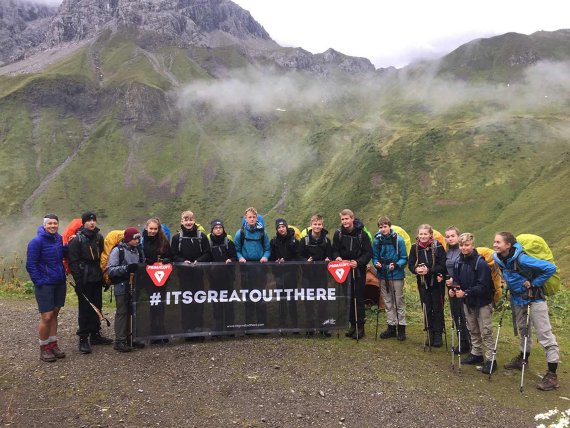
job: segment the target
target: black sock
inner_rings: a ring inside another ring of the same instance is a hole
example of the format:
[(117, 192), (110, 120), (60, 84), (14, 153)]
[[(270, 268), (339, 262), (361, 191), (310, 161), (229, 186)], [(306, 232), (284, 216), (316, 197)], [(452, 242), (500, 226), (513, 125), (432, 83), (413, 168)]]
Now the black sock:
[(553, 373), (556, 373), (557, 368), (558, 364), (559, 363), (552, 363), (548, 362), (548, 370)]

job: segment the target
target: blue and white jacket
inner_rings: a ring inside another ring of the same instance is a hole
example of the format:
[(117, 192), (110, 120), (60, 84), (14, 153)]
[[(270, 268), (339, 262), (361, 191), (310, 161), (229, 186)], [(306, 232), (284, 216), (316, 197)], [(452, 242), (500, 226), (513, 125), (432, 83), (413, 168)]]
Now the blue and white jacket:
[[(532, 257), (523, 252), (523, 248), (521, 244), (516, 242), (513, 247), (515, 251), (504, 259), (496, 253), (493, 254), (493, 258), (502, 271), (504, 279), (511, 294), (511, 300), (513, 304), (520, 306), (526, 306), (531, 300), (528, 295), (528, 291), (524, 286), (524, 281), (530, 280), (532, 287), (542, 288), (544, 284), (556, 271), (556, 266), (550, 262)], [(531, 301), (544, 301), (544, 297), (543, 293), (532, 293), (536, 297)]]

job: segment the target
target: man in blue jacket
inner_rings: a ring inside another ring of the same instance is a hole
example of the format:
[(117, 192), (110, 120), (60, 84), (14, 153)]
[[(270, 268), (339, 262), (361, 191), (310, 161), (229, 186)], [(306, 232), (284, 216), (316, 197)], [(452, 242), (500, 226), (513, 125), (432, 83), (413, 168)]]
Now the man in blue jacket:
[(387, 319), (387, 330), (380, 334), (380, 339), (387, 339), (392, 337), (396, 337), (401, 341), (405, 340), (406, 316), (406, 312), (404, 296), (404, 283), (405, 273), (404, 269), (407, 265), (408, 257), (404, 239), (391, 229), (391, 220), (386, 216), (381, 216), (378, 220), (379, 231), (376, 233), (372, 247), (373, 253), (373, 264), (377, 270), (377, 275), (380, 281), (381, 296), (385, 303)]
[(40, 360), (47, 362), (53, 362), (60, 358), (64, 358), (65, 354), (58, 346), (57, 338), (58, 316), (60, 309), (64, 306), (66, 294), (66, 276), (62, 258), (67, 254), (67, 246), (63, 246), (62, 237), (58, 232), (59, 224), (58, 217), (54, 214), (47, 214), (43, 220), (43, 226), (38, 227), (37, 236), (28, 243), (27, 253), (26, 268), (34, 285), (34, 289), (40, 315), (39, 330)]
[[(538, 342), (543, 346), (546, 355), (548, 370), (536, 387), (540, 390), (551, 390), (559, 387), (559, 381), (556, 373), (559, 360), (559, 348), (550, 323), (547, 304), (544, 296), (543, 285), (556, 271), (556, 266), (548, 261), (537, 259), (526, 254), (511, 232), (499, 232), (495, 235), (493, 247), (495, 251), (493, 258), (502, 271), (506, 283), (511, 295), (511, 303), (512, 309), (520, 336), (520, 354), (504, 365), (506, 369), (521, 369), (528, 361), (532, 341), (530, 325), (535, 327)], [(531, 310), (530, 321), (527, 327), (527, 310)]]
[[(270, 242), (269, 238), (265, 232), (264, 225), (258, 219), (258, 215), (257, 211), (254, 207), (250, 207), (245, 210), (245, 223), (241, 229), (236, 232), (235, 237), (235, 244), (238, 261), (242, 264), (248, 264), (252, 262), (266, 263), (269, 259), (270, 255)], [(243, 267), (241, 278), (241, 288), (252, 290), (264, 290), (266, 281), (265, 272), (266, 271), (255, 266), (249, 267)], [(267, 310), (264, 300), (256, 303), (248, 302), (245, 303), (245, 312), (246, 324), (253, 324), (255, 315), (257, 315), (257, 328), (267, 328)]]

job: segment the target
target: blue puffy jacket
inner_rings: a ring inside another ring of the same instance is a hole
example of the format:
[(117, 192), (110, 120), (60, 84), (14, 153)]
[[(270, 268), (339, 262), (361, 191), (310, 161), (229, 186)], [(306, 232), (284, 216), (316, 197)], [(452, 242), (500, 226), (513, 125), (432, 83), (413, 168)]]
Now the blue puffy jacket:
[[(524, 281), (530, 280), (532, 287), (542, 287), (548, 278), (556, 272), (556, 266), (550, 262), (532, 257), (523, 252), (523, 248), (520, 243), (516, 242), (513, 247), (515, 248), (514, 254), (506, 259), (502, 259), (497, 253), (493, 253), (493, 258), (502, 271), (504, 279), (511, 294), (513, 304), (521, 306), (528, 305), (530, 299), (528, 295), (528, 291), (524, 286)], [(537, 297), (532, 301), (544, 301), (543, 293), (532, 293)]]
[(67, 246), (63, 245), (62, 237), (59, 233), (51, 234), (46, 231), (42, 225), (37, 230), (37, 236), (28, 243), (27, 254), (26, 269), (32, 281), (36, 286), (61, 284), (66, 282), (66, 276), (63, 264), (63, 257), (67, 255)]
[[(243, 257), (246, 261), (258, 261), (263, 257), (269, 259), (271, 250), (270, 247), (270, 242), (269, 238), (265, 232), (262, 233), (263, 229), (262, 225), (258, 223), (254, 228), (247, 225), (236, 232), (234, 240), (238, 260)], [(242, 233), (245, 233), (243, 240), (243, 246), (242, 243)], [(263, 242), (260, 241), (263, 234)]]
[[(391, 229), (389, 235), (385, 236), (380, 232), (376, 233), (372, 247), (373, 253), (372, 261), (374, 266), (379, 262), (383, 265), (383, 269), (377, 270), (377, 275), (379, 279), (386, 279), (385, 276), (388, 275), (388, 279), (393, 280), (401, 280), (405, 278), (405, 267), (408, 261), (408, 257), (404, 239)], [(395, 268), (392, 272), (386, 265), (392, 262), (395, 264)]]

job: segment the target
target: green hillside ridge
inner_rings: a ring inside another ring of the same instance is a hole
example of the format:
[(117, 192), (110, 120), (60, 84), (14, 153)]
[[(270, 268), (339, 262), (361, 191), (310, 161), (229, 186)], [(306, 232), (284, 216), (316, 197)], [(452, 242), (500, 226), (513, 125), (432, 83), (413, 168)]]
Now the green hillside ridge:
[[(265, 215), (271, 236), (275, 217), (282, 216), (301, 228), (316, 211), (324, 214), (329, 231), (337, 228), (339, 210), (350, 206), (373, 232), (378, 214), (388, 214), (412, 235), (418, 224), (428, 222), (441, 231), (452, 224), (477, 234), (477, 245), (490, 246), (495, 230), (542, 234), (552, 246), (564, 274), (570, 264), (567, 218), (568, 203), (569, 147), (567, 119), (570, 110), (563, 81), (542, 81), (538, 87), (530, 70), (515, 88), (491, 84), (467, 84), (420, 73), (420, 77), (317, 78), (306, 74), (280, 71), (252, 60), (238, 46), (215, 49), (141, 46), (138, 33), (105, 33), (97, 42), (39, 74), (3, 78), (0, 84), (0, 162), (3, 191), (0, 197), (0, 228), (5, 232), (17, 225), (37, 224), (42, 214), (54, 211), (67, 220), (88, 209), (96, 211), (104, 232), (143, 222), (150, 216), (158, 216), (176, 230), (180, 211), (191, 208), (203, 225), (220, 216), (232, 234), (238, 229), (244, 208), (254, 205)], [(47, 185), (30, 200), (31, 218), (19, 218), (25, 202), (47, 177)], [(68, 162), (59, 174), (51, 175), (63, 162)]]

